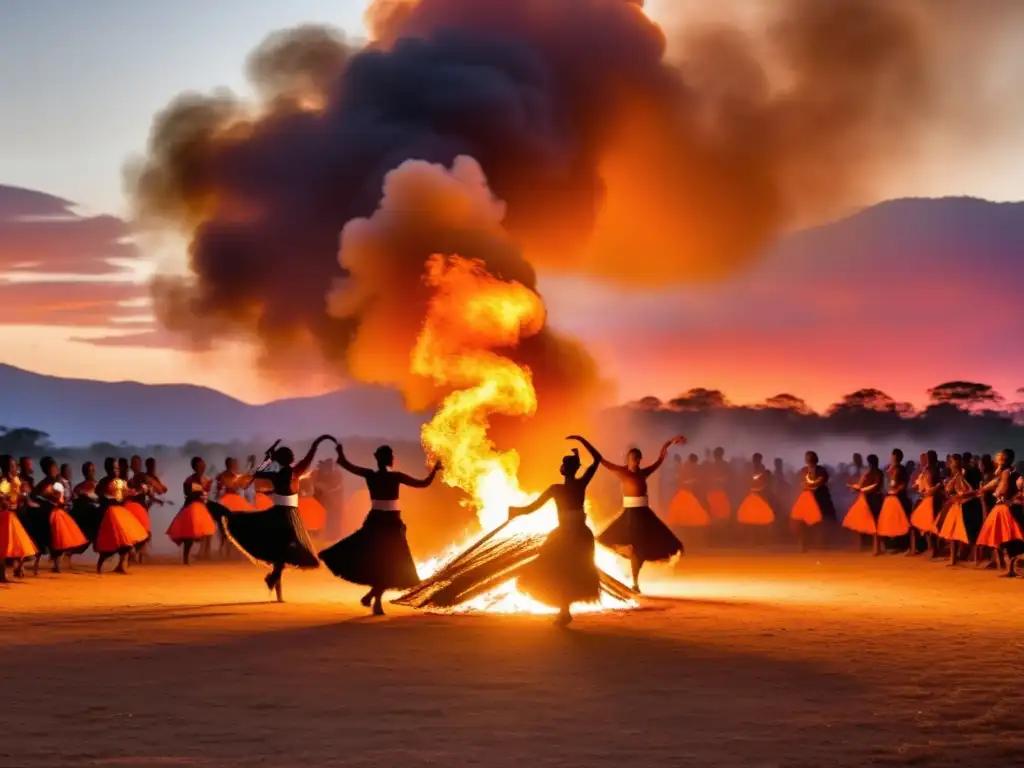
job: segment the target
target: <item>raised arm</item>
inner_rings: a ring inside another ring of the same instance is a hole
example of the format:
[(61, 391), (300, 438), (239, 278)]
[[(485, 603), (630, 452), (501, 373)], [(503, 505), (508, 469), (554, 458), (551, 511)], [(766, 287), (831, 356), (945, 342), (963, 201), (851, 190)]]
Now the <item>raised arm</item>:
[(550, 486), (545, 491), (532, 502), (526, 506), (509, 508), (509, 518), (511, 519), (530, 514), (538, 510), (546, 504), (553, 498), (554, 486)]
[(407, 486), (415, 488), (425, 488), (429, 487), (442, 467), (441, 462), (436, 462), (428, 476), (422, 479), (414, 478), (404, 473), (399, 472), (395, 474), (400, 483)]
[(329, 440), (337, 442), (331, 435), (321, 435), (313, 441), (306, 455), (295, 464), (293, 468), (294, 474), (298, 476), (304, 475), (309, 469), (315, 457), (317, 450), (322, 442)]
[(683, 436), (677, 436), (666, 442), (663, 446), (657, 459), (647, 467), (640, 470), (644, 477), (648, 477), (658, 470), (666, 459), (670, 448), (674, 445), (679, 444), (685, 444), (686, 440)]
[(342, 443), (337, 443), (337, 463), (345, 470), (355, 475), (365, 478), (369, 477), (373, 474), (372, 470), (354, 464), (348, 460), (344, 453)]

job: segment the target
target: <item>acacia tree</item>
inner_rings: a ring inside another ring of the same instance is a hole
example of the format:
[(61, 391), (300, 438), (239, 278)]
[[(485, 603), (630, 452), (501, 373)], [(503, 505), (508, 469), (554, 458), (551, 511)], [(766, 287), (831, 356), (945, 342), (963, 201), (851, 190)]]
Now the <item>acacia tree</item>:
[(969, 410), (986, 407), (995, 408), (1003, 404), (1005, 399), (990, 385), (982, 383), (965, 381), (951, 381), (939, 385), (928, 390), (928, 394), (932, 403), (936, 405), (951, 405), (964, 410)]
[(694, 388), (669, 401), (670, 408), (681, 411), (697, 411), (714, 410), (728, 408), (731, 404), (723, 393), (717, 389)]
[(786, 411), (801, 415), (812, 415), (814, 412), (803, 399), (788, 393), (782, 393), (768, 398), (761, 407), (767, 409)]

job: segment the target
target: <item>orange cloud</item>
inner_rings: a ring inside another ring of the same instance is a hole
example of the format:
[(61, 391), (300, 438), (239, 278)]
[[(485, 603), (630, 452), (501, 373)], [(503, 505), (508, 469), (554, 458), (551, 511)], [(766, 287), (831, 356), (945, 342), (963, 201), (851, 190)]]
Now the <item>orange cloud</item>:
[(76, 327), (89, 326), (98, 327), (111, 326), (119, 323), (127, 325), (140, 322), (140, 309), (125, 304), (148, 297), (148, 288), (143, 285), (121, 282), (102, 282), (67, 281), (25, 282), (0, 281), (0, 325), (46, 325)]

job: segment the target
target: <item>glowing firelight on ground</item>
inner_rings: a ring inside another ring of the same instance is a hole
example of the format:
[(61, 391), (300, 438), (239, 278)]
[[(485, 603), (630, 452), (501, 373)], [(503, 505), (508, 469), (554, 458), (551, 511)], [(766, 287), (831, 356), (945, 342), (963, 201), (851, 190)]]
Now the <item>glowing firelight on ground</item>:
[[(509, 506), (523, 506), (537, 496), (521, 489), (518, 482), (519, 454), (514, 450), (498, 451), (488, 436), (490, 416), (530, 417), (536, 412), (537, 404), (531, 372), (493, 350), (512, 347), (543, 329), (545, 308), (539, 296), (519, 283), (502, 281), (488, 273), (482, 263), (457, 257), (433, 256), (427, 263), (425, 281), (433, 291), (424, 325), (412, 355), (412, 371), (451, 391), (422, 432), (422, 442), (428, 454), (444, 463), (443, 482), (466, 492), (484, 533), (507, 521)], [(463, 611), (552, 613), (556, 611), (519, 592), (513, 580), (459, 607)], [(515, 520), (498, 535), (545, 534), (557, 526), (557, 513), (553, 502), (535, 513)], [(439, 558), (418, 565), (422, 576), (429, 576), (473, 542), (466, 541)], [(613, 554), (599, 549), (596, 559), (599, 568), (622, 580), (624, 571)], [(599, 603), (577, 607), (581, 611), (633, 607), (631, 602), (623, 602), (603, 595)]]

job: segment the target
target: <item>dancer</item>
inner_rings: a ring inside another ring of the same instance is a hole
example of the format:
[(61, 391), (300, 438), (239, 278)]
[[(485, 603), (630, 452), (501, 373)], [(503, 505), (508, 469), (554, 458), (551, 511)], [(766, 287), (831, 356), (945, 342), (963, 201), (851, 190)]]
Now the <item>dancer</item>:
[(963, 547), (973, 552), (983, 523), (984, 513), (981, 500), (976, 496), (976, 488), (971, 486), (967, 479), (961, 456), (955, 453), (949, 459), (949, 477), (945, 483), (944, 491), (948, 499), (940, 516), (939, 527), (939, 537), (949, 542), (950, 552), (949, 566), (957, 566)]
[(705, 467), (707, 488), (706, 497), (707, 507), (714, 522), (723, 523), (730, 521), (732, 516), (732, 510), (728, 492), (731, 474), (729, 465), (724, 458), (725, 452), (723, 448), (719, 447), (714, 449), (712, 461)]
[(420, 480), (392, 470), (394, 456), (391, 447), (381, 446), (374, 452), (377, 468), (371, 469), (354, 465), (344, 454), (343, 446), (339, 443), (337, 447), (337, 464), (345, 470), (365, 479), (371, 500), (371, 508), (360, 529), (320, 553), (320, 558), (334, 575), (352, 583), (371, 587), (361, 600), (363, 607), (372, 607), (373, 615), (383, 615), (382, 596), (387, 589), (408, 589), (418, 584), (420, 579), (406, 539), (406, 526), (402, 520), (398, 500), (401, 485), (422, 489), (430, 486), (441, 468), (441, 464), (436, 462), (427, 477)]
[(277, 469), (260, 470), (250, 476), (251, 485), (260, 482), (269, 483), (274, 493), (272, 506), (264, 510), (237, 513), (229, 511), (222, 521), (222, 525), (230, 541), (244, 554), (252, 560), (270, 567), (272, 572), (265, 578), (266, 587), (274, 592), (278, 602), (283, 602), (282, 578), (286, 565), (310, 570), (319, 567), (314, 546), (298, 514), (298, 480), (310, 468), (321, 443), (335, 438), (323, 434), (314, 441), (304, 457), (297, 462), (291, 449), (279, 445), (280, 440), (266, 452), (265, 462), (277, 464)]
[(697, 454), (691, 453), (684, 464), (677, 456), (676, 479), (676, 492), (670, 505), (669, 514), (669, 526), (685, 528), (706, 529), (711, 524), (711, 516), (698, 497), (702, 474)]
[(53, 572), (61, 573), (61, 559), (67, 555), (69, 570), (71, 565), (70, 559), (73, 554), (81, 554), (88, 548), (89, 542), (79, 527), (65, 509), (65, 497), (70, 495), (70, 490), (66, 488), (60, 474), (58, 465), (52, 457), (47, 456), (42, 459), (40, 464), (44, 477), (33, 490), (33, 498), (38, 506), (32, 514), (45, 525), (45, 534), (41, 532), (45, 545), (36, 540), (41, 553), (45, 547), (49, 552)]
[(182, 561), (185, 566), (190, 565), (190, 553), (194, 544), (199, 543), (203, 547), (217, 531), (217, 526), (206, 504), (212, 483), (211, 479), (205, 476), (206, 465), (202, 458), (194, 457), (190, 463), (193, 473), (183, 481), (184, 504), (167, 529), (167, 536), (177, 545), (182, 546)]
[(521, 567), (518, 572), (518, 588), (543, 604), (559, 609), (555, 625), (566, 626), (572, 621), (571, 606), (577, 602), (594, 602), (600, 598), (600, 579), (594, 559), (595, 551), (595, 539), (587, 524), (584, 507), (587, 489), (601, 462), (601, 456), (592, 446), (574, 435), (568, 439), (579, 440), (591, 455), (593, 463), (578, 477), (581, 463), (577, 448), (563, 459), (561, 467), (563, 482), (551, 486), (529, 505), (509, 508), (510, 519), (533, 513), (553, 499), (558, 510), (558, 526), (547, 535), (535, 560)]
[(143, 470), (143, 464), (140, 456), (134, 455), (126, 464), (125, 473), (122, 477), (127, 483), (126, 496), (123, 505), (130, 513), (134, 515), (147, 532), (147, 538), (136, 546), (133, 554), (137, 563), (141, 563), (147, 554), (152, 537), (152, 526), (150, 514), (151, 498), (147, 475)]
[(1017, 498), (1019, 477), (1015, 468), (1015, 452), (1011, 449), (1005, 449), (996, 456), (994, 477), (978, 489), (977, 494), (983, 496), (991, 494), (996, 501), (987, 516), (978, 537), (978, 544), (992, 549), (994, 561), (1006, 577), (1016, 577), (1016, 561), (1024, 552), (1024, 517)]
[(903, 464), (903, 452), (899, 449), (893, 449), (891, 456), (891, 462), (885, 473), (889, 487), (878, 518), (878, 535), (884, 542), (887, 548), (896, 549), (911, 530), (910, 518), (911, 506), (908, 490), (908, 473)]
[(828, 485), (830, 474), (820, 465), (818, 455), (813, 451), (808, 451), (805, 455), (805, 468), (802, 474), (802, 482), (803, 490), (792, 508), (791, 521), (796, 530), (801, 552), (807, 552), (810, 547), (810, 539), (812, 534), (818, 545), (822, 544), (821, 524), (827, 521), (831, 522), (835, 520), (836, 515)]
[(16, 513), (21, 503), (20, 480), (17, 461), (11, 455), (1, 455), (0, 460), (0, 582), (7, 582), (6, 567), (10, 563), (13, 567), (13, 575), (17, 578), (24, 578), (24, 563), (26, 559), (38, 556), (38, 550)]
[(925, 536), (933, 559), (938, 558), (938, 516), (944, 505), (944, 487), (940, 477), (937, 452), (931, 450), (921, 456), (921, 469), (916, 478), (915, 487), (921, 497), (910, 518), (912, 527), (908, 555), (918, 554), (917, 535)]
[(752, 458), (752, 475), (748, 494), (737, 510), (737, 522), (744, 526), (753, 526), (755, 531), (766, 526), (770, 526), (775, 522), (776, 516), (770, 500), (772, 489), (772, 473), (764, 466), (762, 453), (755, 453)]
[(71, 516), (88, 541), (94, 544), (102, 521), (102, 513), (97, 492), (98, 484), (95, 477), (95, 466), (91, 461), (82, 465), (83, 481), (73, 488), (71, 496), (72, 501)]
[(121, 478), (117, 462), (112, 457), (104, 460), (105, 476), (97, 483), (96, 491), (102, 516), (93, 546), (99, 556), (96, 567), (97, 573), (101, 573), (105, 561), (116, 554), (120, 558), (113, 572), (125, 575), (128, 571), (128, 557), (132, 550), (149, 535), (138, 519), (122, 505), (127, 490), (127, 483)]
[(599, 463), (617, 477), (621, 485), (623, 497), (623, 512), (596, 538), (599, 543), (630, 560), (634, 591), (640, 592), (639, 575), (644, 563), (666, 561), (683, 553), (683, 544), (649, 507), (647, 481), (661, 466), (673, 445), (685, 444), (685, 437), (675, 437), (664, 444), (657, 459), (647, 467), (641, 467), (642, 453), (635, 447), (627, 452), (627, 462), (625, 466), (616, 465), (603, 458), (590, 442), (579, 436), (568, 438), (580, 442)]
[(876, 556), (881, 555), (881, 543), (878, 532), (878, 519), (884, 500), (883, 492), (884, 476), (879, 466), (879, 459), (877, 455), (872, 454), (867, 457), (867, 466), (857, 482), (848, 485), (858, 495), (844, 518), (842, 526), (859, 534), (858, 539), (858, 549), (862, 549), (863, 543), (861, 536), (870, 536), (872, 544), (872, 553)]

